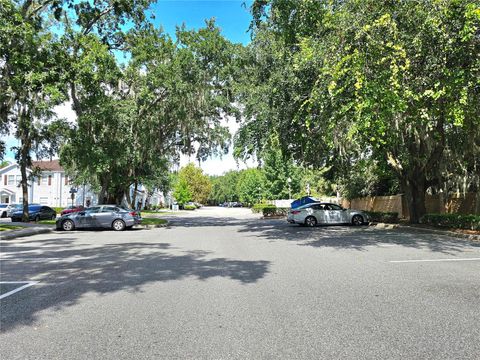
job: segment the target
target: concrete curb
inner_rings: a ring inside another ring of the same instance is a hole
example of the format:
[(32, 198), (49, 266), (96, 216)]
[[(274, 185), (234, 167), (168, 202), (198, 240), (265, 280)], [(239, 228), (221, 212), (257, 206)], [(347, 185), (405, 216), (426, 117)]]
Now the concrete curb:
[[(0, 240), (7, 240), (22, 237), (30, 236), (39, 234), (50, 233), (56, 231), (56, 228), (40, 227), (30, 227), (28, 228), (20, 229), (5, 231), (4, 230), (0, 236)], [(169, 225), (169, 221), (167, 219), (167, 223), (163, 224), (149, 225), (135, 225), (134, 228), (141, 229), (150, 229), (167, 227)]]
[(376, 223), (372, 223), (369, 225), (381, 229), (389, 229), (404, 228), (426, 233), (432, 233), (436, 234), (449, 236), (457, 238), (464, 239), (472, 241), (480, 242), (480, 235), (468, 234), (464, 234), (452, 231), (436, 229), (425, 228), (413, 225), (398, 224)]
[(141, 229), (148, 229), (161, 228), (166, 227), (171, 223), (167, 220), (166, 220), (167, 222), (163, 224), (148, 225), (144, 225), (140, 224), (141, 225), (135, 225), (134, 228)]
[(40, 227), (31, 227), (29, 228), (19, 229), (1, 232), (3, 233), (0, 236), (0, 240), (7, 240), (22, 237), (30, 236), (40, 234), (49, 233), (54, 231), (54, 228)]

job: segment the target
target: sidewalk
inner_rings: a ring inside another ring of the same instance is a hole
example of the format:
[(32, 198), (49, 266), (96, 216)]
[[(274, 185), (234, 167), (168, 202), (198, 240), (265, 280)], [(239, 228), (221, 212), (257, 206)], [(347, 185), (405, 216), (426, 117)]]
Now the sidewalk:
[(29, 226), (22, 229), (20, 229), (5, 231), (0, 232), (0, 240), (5, 240), (28, 236), (36, 235), (38, 234), (49, 233), (55, 230), (56, 229), (52, 226)]

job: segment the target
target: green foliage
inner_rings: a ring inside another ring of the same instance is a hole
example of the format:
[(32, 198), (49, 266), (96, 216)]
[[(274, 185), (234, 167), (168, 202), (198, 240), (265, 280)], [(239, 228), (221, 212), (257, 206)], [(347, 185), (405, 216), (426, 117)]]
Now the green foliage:
[(369, 216), (369, 220), (372, 222), (393, 223), (398, 223), (398, 215), (400, 215), (396, 212), (383, 212), (363, 211)]
[[(212, 185), (208, 176), (204, 174), (202, 168), (196, 167), (193, 163), (189, 163), (189, 164), (182, 168), (180, 170), (178, 174), (178, 181), (182, 187), (186, 185), (191, 198), (184, 202), (191, 201), (189, 200), (199, 203), (206, 203), (212, 189)], [(174, 195), (177, 200), (181, 204), (182, 204), (175, 195)]]
[(421, 218), (421, 223), (431, 225), (450, 228), (464, 229), (475, 230), (480, 230), (480, 216), (476, 215), (445, 214), (426, 214)]
[(238, 183), (241, 172), (234, 170), (226, 172), (223, 176), (216, 176), (211, 178), (212, 186), (212, 190), (209, 197), (209, 202), (213, 204), (220, 204), (226, 202), (230, 202), (239, 201), (239, 196), (237, 192)]
[(289, 208), (278, 208), (274, 206), (272, 207), (267, 207), (263, 208), (262, 212), (264, 217), (270, 217), (287, 216), (288, 212), (291, 209)]
[(192, 205), (186, 205), (182, 208), (185, 210), (196, 210), (196, 206)]
[(66, 208), (62, 207), (52, 207), (52, 208), (57, 214), (58, 215)]
[(266, 209), (275, 209), (276, 207), (275, 205), (264, 203), (256, 203), (251, 207), (251, 211), (254, 213), (263, 213), (263, 210)]
[[(236, 155), (244, 157), (262, 153), (272, 132), (277, 133), (283, 153), (318, 168), (330, 167), (337, 176), (331, 179), (335, 184), (347, 172), (361, 160), (382, 162), (381, 169), (387, 164), (394, 172), (407, 199), (412, 221), (416, 222), (425, 211), (424, 200), (425, 189), (432, 186), (443, 187), (442, 183), (452, 179), (451, 172), (466, 174), (478, 188), (478, 157), (480, 133), (479, 98), (480, 60), (480, 40), (478, 36), (480, 17), (478, 1), (435, 1), (407, 2), (382, 0), (310, 1), (256, 0), (253, 4), (253, 39), (243, 56), (250, 65), (240, 76), (239, 100), (245, 107), (245, 120), (236, 137)], [(377, 174), (364, 183), (352, 184), (351, 193), (371, 192)]]
[(241, 172), (238, 182), (237, 189), (238, 196), (241, 202), (247, 205), (253, 204), (260, 201), (264, 197), (265, 191), (264, 189), (265, 185), (265, 176), (262, 170), (258, 169), (248, 169)]
[[(78, 116), (77, 126), (73, 128), (61, 153), (62, 164), (81, 182), (87, 182), (97, 187), (101, 192), (100, 201), (119, 202), (125, 194), (130, 203), (135, 204), (135, 195), (130, 199), (130, 186), (141, 184), (150, 189), (170, 190), (173, 182), (166, 176), (171, 162), (177, 162), (180, 154), (196, 154), (197, 159), (202, 160), (215, 153), (226, 151), (229, 137), (228, 129), (221, 124), (222, 117), (236, 111), (231, 104), (229, 90), (233, 45), (222, 37), (214, 22), (209, 20), (204, 27), (192, 32), (182, 27), (177, 29), (175, 41), (169, 36), (147, 23), (134, 27), (120, 37), (122, 48), (132, 56), (126, 66), (119, 66), (111, 47), (93, 33), (73, 39), (74, 50), (71, 55), (74, 108)], [(192, 188), (192, 195), (196, 201), (204, 202), (206, 198), (202, 195), (197, 199), (197, 191)]]
[(371, 196), (384, 196), (397, 194), (399, 191), (399, 185), (398, 180), (392, 170), (388, 168), (386, 163), (375, 161), (372, 159), (360, 159), (350, 166), (349, 170), (336, 175), (338, 189), (344, 198), (349, 200), (362, 197)]
[(186, 203), (192, 200), (192, 194), (189, 188), (189, 185), (185, 179), (181, 178), (180, 177), (174, 187), (173, 196), (180, 206), (182, 206)]
[(168, 221), (164, 219), (155, 218), (149, 217), (151, 218), (147, 218), (143, 217), (142, 220), (141, 224), (144, 225), (148, 225), (165, 226), (168, 222)]
[(300, 191), (300, 173), (299, 168), (295, 166), (291, 158), (284, 156), (279, 146), (278, 139), (275, 137), (272, 137), (262, 155), (262, 157), (264, 162), (263, 171), (265, 175), (265, 196), (269, 199), (273, 200), (278, 199), (290, 199), (292, 196)]

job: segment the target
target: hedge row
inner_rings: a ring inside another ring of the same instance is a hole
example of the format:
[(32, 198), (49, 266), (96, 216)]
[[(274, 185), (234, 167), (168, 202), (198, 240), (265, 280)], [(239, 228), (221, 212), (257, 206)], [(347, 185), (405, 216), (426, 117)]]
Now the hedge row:
[(453, 228), (463, 229), (470, 230), (480, 230), (480, 215), (472, 215), (450, 214), (426, 214), (421, 218), (421, 223), (435, 226)]
[(399, 221), (398, 214), (397, 212), (383, 212), (363, 211), (369, 216), (370, 222), (396, 223)]
[(263, 213), (263, 209), (276, 209), (276, 206), (271, 204), (261, 203), (256, 203), (258, 204), (254, 204), (251, 209), (253, 213)]
[(184, 210), (195, 210), (197, 207), (194, 205), (184, 205)]
[(262, 212), (264, 217), (281, 216), (287, 216), (289, 210), (292, 210), (289, 208), (278, 208), (274, 206), (272, 207), (264, 207)]

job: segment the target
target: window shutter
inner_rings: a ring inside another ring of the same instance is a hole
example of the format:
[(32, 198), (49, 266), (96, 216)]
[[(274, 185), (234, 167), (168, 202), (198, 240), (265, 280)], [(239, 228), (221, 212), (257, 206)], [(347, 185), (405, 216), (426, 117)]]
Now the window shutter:
[(7, 185), (8, 183), (8, 179), (7, 175), (4, 175), (4, 185)]
[(51, 183), (52, 177), (50, 174), (48, 177), (48, 184), (50, 187)]

